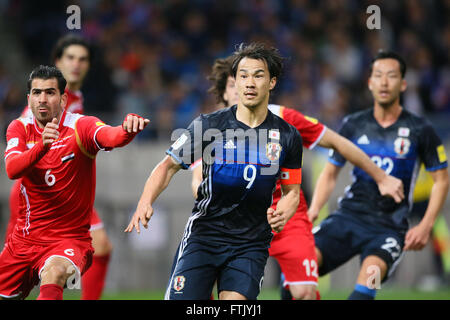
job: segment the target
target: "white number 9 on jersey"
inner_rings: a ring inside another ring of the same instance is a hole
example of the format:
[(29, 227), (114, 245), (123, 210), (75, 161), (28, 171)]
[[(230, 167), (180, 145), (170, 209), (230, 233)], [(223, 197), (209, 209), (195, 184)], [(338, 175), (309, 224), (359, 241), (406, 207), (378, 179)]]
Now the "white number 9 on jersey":
[[(243, 176), (244, 180), (249, 182), (246, 187), (248, 189), (250, 189), (256, 177), (257, 170), (255, 166), (253, 165), (247, 165), (244, 169)], [(251, 168), (251, 174), (249, 177), (249, 172)]]

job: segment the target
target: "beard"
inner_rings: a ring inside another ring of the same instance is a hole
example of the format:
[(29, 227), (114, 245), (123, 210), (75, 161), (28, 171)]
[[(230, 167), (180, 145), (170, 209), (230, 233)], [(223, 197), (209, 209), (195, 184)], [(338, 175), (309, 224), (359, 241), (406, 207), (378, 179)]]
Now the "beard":
[[(53, 114), (51, 108), (45, 105), (38, 105), (38, 106), (34, 108), (33, 113), (36, 120), (45, 126), (48, 122), (51, 122), (53, 118), (57, 117), (57, 113)], [(42, 108), (43, 108), (47, 110), (47, 112), (40, 112), (39, 109)]]

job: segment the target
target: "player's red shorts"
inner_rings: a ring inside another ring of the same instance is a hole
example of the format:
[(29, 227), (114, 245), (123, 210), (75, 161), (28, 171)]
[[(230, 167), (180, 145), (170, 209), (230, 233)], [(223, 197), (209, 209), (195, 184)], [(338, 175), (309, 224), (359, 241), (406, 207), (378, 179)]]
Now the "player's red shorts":
[[(10, 212), (10, 216), (6, 232), (5, 239), (5, 243), (9, 236), (13, 231), (17, 220), (19, 216), (20, 200), (20, 188), (21, 180), (15, 180), (10, 192), (9, 201)], [(91, 223), (90, 232), (104, 227), (103, 223), (97, 212), (94, 207), (91, 216)]]
[(280, 233), (275, 233), (269, 249), (269, 254), (277, 260), (284, 275), (285, 279), (283, 284), (286, 288), (290, 285), (317, 285), (318, 279), (318, 267), (315, 246), (314, 237), (312, 233), (312, 224), (308, 218), (305, 208), (300, 208), (288, 222)]
[(33, 287), (39, 283), (40, 279), (40, 274), (47, 261), (51, 258), (56, 256), (69, 260), (73, 265), (76, 272), (74, 276), (69, 277), (67, 285), (68, 288), (80, 288), (80, 277), (89, 267), (92, 261), (93, 250), (90, 240), (84, 240), (66, 239), (49, 244), (35, 244), (24, 241), (13, 234), (8, 238), (4, 248), (0, 255), (0, 297), (13, 298), (17, 297), (26, 298)]

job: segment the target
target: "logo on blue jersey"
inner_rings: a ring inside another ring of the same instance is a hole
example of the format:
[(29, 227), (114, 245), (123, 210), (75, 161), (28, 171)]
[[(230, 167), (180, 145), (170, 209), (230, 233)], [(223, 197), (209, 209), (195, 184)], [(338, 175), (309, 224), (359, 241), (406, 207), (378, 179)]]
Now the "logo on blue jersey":
[(272, 142), (270, 142), (266, 144), (266, 158), (272, 162), (277, 161), (280, 157), (282, 148), (280, 144), (278, 143)]
[(409, 139), (402, 137), (398, 137), (394, 142), (394, 150), (397, 154), (399, 157), (403, 157), (407, 155), (410, 149), (411, 143)]

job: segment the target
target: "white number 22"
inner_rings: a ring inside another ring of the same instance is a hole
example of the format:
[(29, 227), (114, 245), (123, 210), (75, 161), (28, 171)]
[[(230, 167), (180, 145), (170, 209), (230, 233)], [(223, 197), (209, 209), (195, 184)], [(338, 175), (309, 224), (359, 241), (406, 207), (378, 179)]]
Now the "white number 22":
[(377, 166), (381, 168), (385, 167), (385, 169), (384, 169), (387, 174), (390, 174), (392, 171), (394, 167), (394, 164), (392, 159), (387, 157), (382, 158), (379, 156), (372, 156), (371, 159)]

